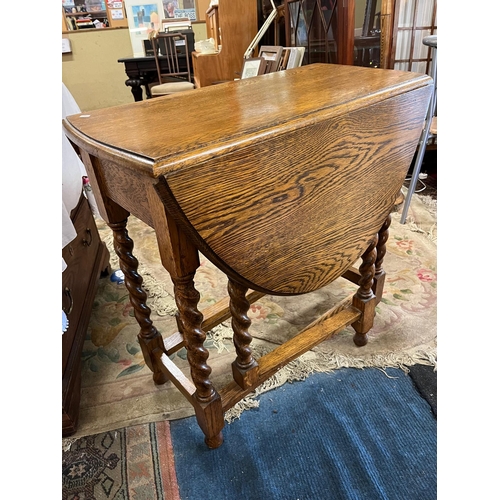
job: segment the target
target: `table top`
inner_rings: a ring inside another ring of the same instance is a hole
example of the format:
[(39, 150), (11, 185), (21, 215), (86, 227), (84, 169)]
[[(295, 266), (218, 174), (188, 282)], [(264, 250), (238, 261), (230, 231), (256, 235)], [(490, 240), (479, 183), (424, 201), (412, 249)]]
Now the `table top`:
[(134, 56), (124, 57), (117, 60), (117, 62), (122, 63), (134, 61), (148, 61), (153, 60), (154, 62), (154, 55), (150, 55), (152, 56)]
[[(146, 62), (155, 61), (154, 55), (149, 55), (151, 56), (131, 56), (118, 59), (117, 62), (121, 63), (138, 62)], [(181, 53), (177, 56), (182, 59), (185, 59), (185, 55)], [(163, 56), (161, 54), (158, 58), (167, 60), (167, 56)]]
[(86, 113), (85, 118), (76, 115), (67, 118), (69, 123), (83, 134), (111, 148), (133, 154), (143, 159), (152, 176), (157, 177), (172, 169), (191, 166), (206, 158), (222, 155), (227, 150), (260, 140), (264, 136), (285, 134), (297, 127), (312, 123), (320, 116), (333, 117), (428, 84), (428, 76), (409, 72), (326, 64), (316, 64), (233, 82), (229, 82), (178, 95), (173, 95)]
[(324, 286), (343, 274), (364, 252), (393, 208), (417, 146), (431, 93), (431, 79), (424, 74), (348, 66), (316, 64), (261, 76), (68, 117), (64, 127), (70, 139), (100, 159), (102, 185), (107, 194), (125, 209), (147, 221), (148, 201), (142, 186), (152, 183), (165, 208), (196, 247), (229, 276), (252, 289), (279, 295), (306, 293)]

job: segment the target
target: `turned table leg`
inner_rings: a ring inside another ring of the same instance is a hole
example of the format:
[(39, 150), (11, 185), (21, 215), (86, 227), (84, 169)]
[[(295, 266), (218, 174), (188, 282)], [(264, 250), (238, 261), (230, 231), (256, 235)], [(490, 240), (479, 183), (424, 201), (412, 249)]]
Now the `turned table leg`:
[(365, 346), (368, 340), (366, 334), (372, 328), (375, 313), (376, 297), (372, 289), (375, 273), (375, 264), (377, 257), (377, 252), (378, 234), (376, 236), (362, 256), (362, 262), (359, 269), (361, 275), (358, 283), (359, 287), (356, 293), (353, 297), (352, 305), (362, 312), (362, 317), (351, 325), (355, 329), (354, 342), (357, 346)]
[(252, 355), (251, 345), (252, 337), (248, 330), (250, 329), (251, 322), (247, 314), (250, 307), (250, 303), (247, 299), (246, 294), (249, 289), (229, 279), (228, 284), (228, 292), (230, 299), (231, 322), (233, 331), (233, 341), (236, 351), (237, 356), (235, 360), (232, 364), (233, 379), (243, 389), (251, 386), (258, 381), (258, 365)]
[(120, 262), (120, 267), (125, 277), (125, 282), (135, 314), (136, 319), (140, 327), (140, 331), (138, 338), (146, 364), (150, 368), (153, 373), (153, 379), (156, 384), (164, 384), (168, 379), (156, 365), (155, 359), (155, 355), (158, 351), (165, 352), (163, 340), (161, 335), (154, 326), (150, 317), (151, 313), (150, 308), (146, 305), (147, 295), (142, 286), (143, 280), (142, 276), (138, 273), (138, 261), (132, 252), (134, 245), (133, 241), (129, 236), (126, 228), (127, 222), (127, 218), (126, 220), (116, 223), (108, 223), (109, 227), (112, 229), (114, 237), (114, 248)]
[(377, 254), (375, 264), (375, 278), (372, 289), (376, 297), (376, 303), (379, 303), (382, 297), (385, 281), (385, 272), (382, 266), (386, 251), (386, 245), (389, 235), (389, 229), (391, 222), (391, 215), (389, 214), (378, 233), (378, 241), (376, 247)]
[(216, 448), (223, 443), (222, 429), (224, 425), (224, 418), (220, 396), (214, 388), (209, 378), (211, 369), (207, 362), (209, 355), (208, 351), (204, 346), (206, 335), (202, 328), (203, 316), (198, 309), (200, 294), (195, 288), (193, 279), (195, 274), (194, 272), (182, 277), (172, 277), (176, 303), (178, 310), (178, 320), (181, 325), (187, 351), (187, 356), (191, 371), (191, 377), (196, 390), (193, 403), (198, 423), (205, 435), (205, 442), (211, 448)]
[(131, 91), (133, 95), (135, 103), (143, 100), (143, 91), (142, 87), (143, 83), (141, 79), (139, 78), (130, 78), (125, 81), (125, 85), (131, 87)]

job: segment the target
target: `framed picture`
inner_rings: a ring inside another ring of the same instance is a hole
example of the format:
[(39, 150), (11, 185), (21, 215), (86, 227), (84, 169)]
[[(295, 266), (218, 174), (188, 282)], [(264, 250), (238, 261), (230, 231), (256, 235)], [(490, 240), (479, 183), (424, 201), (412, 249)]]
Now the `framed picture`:
[(192, 21), (197, 21), (196, 9), (196, 5), (194, 0), (162, 0), (164, 13), (164, 18), (169, 19), (182, 18), (186, 17)]
[(250, 58), (244, 60), (243, 67), (241, 73), (241, 79), (244, 79), (252, 77), (263, 74), (266, 66), (266, 60), (260, 56), (256, 58)]
[(135, 5), (132, 6), (133, 22), (134, 28), (143, 28), (154, 27), (150, 25), (158, 26), (160, 19), (160, 15), (158, 11), (158, 5), (154, 3), (152, 4), (143, 4), (139, 6)]
[(261, 46), (259, 52), (258, 56), (263, 58), (266, 62), (266, 65), (264, 73), (268, 73), (277, 71), (281, 60), (283, 48), (282, 46)]
[(132, 48), (134, 57), (141, 57), (145, 55), (145, 49), (143, 44), (143, 40), (147, 40), (150, 32), (154, 30), (159, 30), (161, 25), (161, 20), (163, 16), (163, 9), (162, 2), (158, 0), (149, 0), (148, 3), (140, 3), (140, 0), (126, 0), (124, 2), (126, 11)]
[(152, 31), (158, 31), (162, 29), (162, 21), (166, 19), (172, 22), (178, 22), (185, 24), (184, 19), (188, 18), (190, 23), (197, 20), (196, 11), (197, 4), (196, 0), (149, 0), (145, 3), (141, 3), (141, 0), (122, 0), (126, 10), (132, 48), (134, 57), (142, 57), (146, 55), (147, 50), (144, 45), (144, 40), (148, 40), (149, 33)]

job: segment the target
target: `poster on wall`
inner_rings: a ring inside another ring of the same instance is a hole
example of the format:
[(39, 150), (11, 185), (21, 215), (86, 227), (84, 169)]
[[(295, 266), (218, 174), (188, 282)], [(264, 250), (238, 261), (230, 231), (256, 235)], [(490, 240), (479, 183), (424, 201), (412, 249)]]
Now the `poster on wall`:
[(124, 19), (124, 16), (123, 11), (120, 7), (120, 9), (109, 9), (109, 11), (111, 14), (111, 19), (114, 20), (120, 20)]
[(161, 25), (161, 19), (164, 17), (163, 12), (163, 5), (161, 0), (155, 1), (150, 1), (147, 3), (140, 3), (136, 0), (125, 0), (125, 5), (129, 27), (130, 38), (133, 51), (133, 57), (141, 57), (145, 55), (143, 41), (148, 39), (148, 34), (154, 30), (159, 30)]
[(164, 18), (188, 18), (192, 21), (196, 21), (196, 9), (195, 0), (164, 0), (163, 2)]
[(161, 21), (166, 18), (189, 18), (191, 22), (197, 20), (196, 11), (196, 0), (146, 0), (147, 3), (140, 3), (140, 0), (124, 0), (133, 52), (133, 57), (141, 57), (145, 56), (145, 51), (143, 41), (148, 39), (148, 36), (151, 31), (161, 29)]

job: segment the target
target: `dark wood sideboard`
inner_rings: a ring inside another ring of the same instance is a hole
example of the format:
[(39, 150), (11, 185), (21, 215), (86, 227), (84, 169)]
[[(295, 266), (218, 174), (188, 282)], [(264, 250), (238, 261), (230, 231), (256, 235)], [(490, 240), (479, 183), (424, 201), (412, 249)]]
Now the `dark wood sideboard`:
[(77, 237), (62, 249), (62, 256), (68, 266), (62, 274), (62, 307), (69, 319), (69, 328), (62, 336), (62, 436), (68, 436), (76, 432), (79, 411), (81, 382), (81, 354), (99, 278), (104, 273), (108, 272), (109, 260), (109, 251), (100, 239), (93, 215), (87, 199), (82, 193), (81, 198), (71, 214), (71, 219), (77, 233)]

